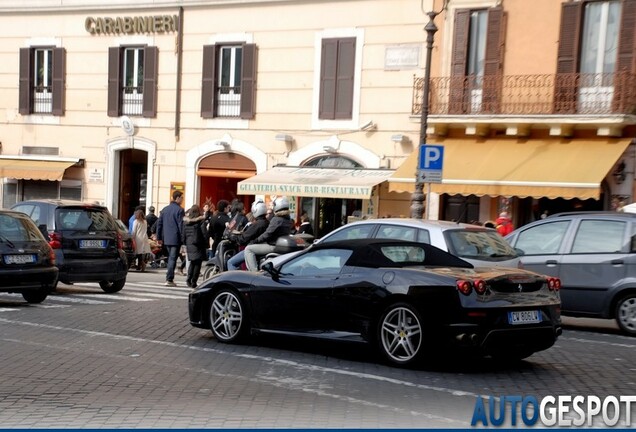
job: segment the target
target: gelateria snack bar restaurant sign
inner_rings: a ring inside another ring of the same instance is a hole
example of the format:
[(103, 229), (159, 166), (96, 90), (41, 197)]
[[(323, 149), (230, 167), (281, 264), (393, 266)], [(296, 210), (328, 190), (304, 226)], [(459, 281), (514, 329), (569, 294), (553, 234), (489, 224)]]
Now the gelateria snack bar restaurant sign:
[(362, 199), (370, 199), (374, 186), (387, 180), (395, 170), (383, 169), (333, 168), (276, 166), (267, 171), (242, 181), (237, 184), (237, 193), (244, 195), (278, 195)]
[(112, 34), (134, 34), (157, 33), (166, 33), (177, 32), (178, 28), (178, 16), (174, 15), (160, 15), (156, 16), (117, 17), (87, 17), (85, 20), (85, 28), (91, 35)]

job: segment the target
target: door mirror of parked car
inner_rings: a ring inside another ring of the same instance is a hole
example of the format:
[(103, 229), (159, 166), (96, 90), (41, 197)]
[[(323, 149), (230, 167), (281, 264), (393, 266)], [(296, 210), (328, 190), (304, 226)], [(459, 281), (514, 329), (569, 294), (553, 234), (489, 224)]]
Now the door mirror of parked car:
[(516, 248), (514, 248), (515, 252), (520, 256), (521, 256), (525, 255), (525, 253), (522, 249)]

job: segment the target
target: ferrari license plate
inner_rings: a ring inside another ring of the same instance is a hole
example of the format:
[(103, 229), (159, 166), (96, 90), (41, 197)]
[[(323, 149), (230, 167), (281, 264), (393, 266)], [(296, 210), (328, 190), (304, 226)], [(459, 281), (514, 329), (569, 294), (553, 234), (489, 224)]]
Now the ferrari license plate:
[(80, 240), (79, 243), (79, 247), (82, 248), (93, 248), (104, 249), (106, 246), (106, 240), (94, 240), (90, 239), (92, 240)]
[(26, 254), (22, 255), (4, 255), (4, 263), (7, 264), (19, 264), (32, 263), (36, 262), (36, 258), (35, 255), (31, 254)]
[(508, 312), (508, 319), (509, 323), (513, 325), (522, 324), (526, 324), (537, 323), (541, 322), (541, 313), (537, 310), (531, 310), (527, 311), (512, 311)]

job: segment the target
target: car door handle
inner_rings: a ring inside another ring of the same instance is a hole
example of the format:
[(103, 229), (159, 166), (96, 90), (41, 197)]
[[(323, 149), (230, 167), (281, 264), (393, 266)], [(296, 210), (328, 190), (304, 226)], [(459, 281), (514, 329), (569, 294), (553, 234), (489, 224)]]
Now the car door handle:
[(545, 264), (549, 266), (555, 266), (559, 263), (555, 260), (546, 260)]
[(625, 262), (621, 259), (617, 259), (615, 260), (611, 260), (611, 264), (614, 265), (623, 265), (624, 263)]

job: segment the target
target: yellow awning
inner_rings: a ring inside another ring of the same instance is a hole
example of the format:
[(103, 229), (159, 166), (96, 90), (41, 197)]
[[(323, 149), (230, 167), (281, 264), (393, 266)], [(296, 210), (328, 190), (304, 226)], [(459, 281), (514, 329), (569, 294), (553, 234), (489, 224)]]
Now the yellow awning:
[(0, 156), (0, 178), (10, 178), (19, 179), (38, 180), (61, 181), (64, 175), (65, 170), (77, 163), (80, 159), (67, 159), (63, 160), (57, 159), (36, 159), (17, 157)]
[[(626, 149), (631, 140), (572, 140), (568, 141), (542, 140), (515, 141), (502, 139), (479, 141), (467, 139), (447, 139), (434, 144), (444, 146), (442, 183), (431, 183), (431, 192), (448, 194), (532, 197), (595, 199), (600, 198), (600, 184)], [(396, 171), (389, 180), (389, 190), (399, 192), (413, 192), (418, 161), (418, 151), (414, 151)]]
[(344, 168), (326, 168), (278, 166), (238, 183), (236, 192), (240, 195), (279, 195), (358, 199), (370, 199), (374, 186), (387, 180), (394, 170), (378, 169)]

